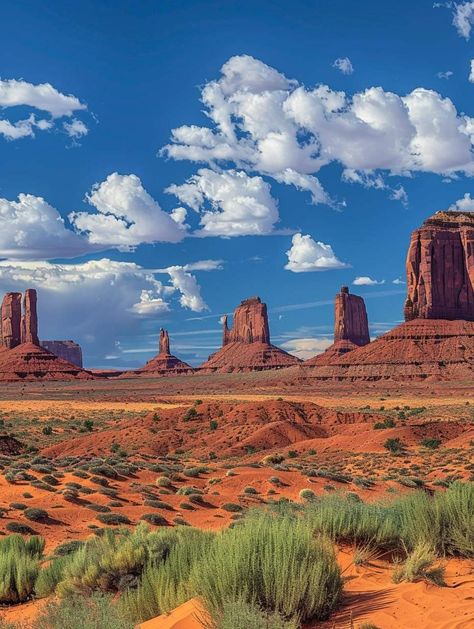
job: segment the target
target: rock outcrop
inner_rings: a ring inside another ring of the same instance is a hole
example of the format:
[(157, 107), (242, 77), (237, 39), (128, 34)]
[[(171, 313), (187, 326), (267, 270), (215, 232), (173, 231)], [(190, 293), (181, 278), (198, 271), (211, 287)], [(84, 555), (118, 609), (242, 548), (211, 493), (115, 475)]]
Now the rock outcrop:
[(89, 379), (95, 377), (77, 365), (60, 358), (45, 347), (41, 346), (38, 337), (37, 296), (35, 289), (26, 289), (23, 301), (23, 316), (22, 312), (22, 294), (17, 292), (7, 293), (3, 299), (1, 311), (1, 336), (2, 346), (0, 350), (0, 381), (31, 380), (58, 380)]
[(35, 345), (39, 345), (38, 330), (37, 303), (37, 293), (35, 289), (26, 289), (23, 299), (23, 314), (21, 318), (21, 343), (30, 343)]
[(382, 380), (407, 381), (466, 379), (472, 380), (474, 372), (474, 322), (460, 320), (416, 319), (402, 324), (365, 346), (333, 359), (329, 364), (317, 366), (308, 371), (308, 376), (319, 380), (352, 381), (364, 380), (373, 382)]
[(339, 293), (335, 296), (335, 309), (334, 342), (326, 351), (306, 361), (304, 364), (309, 366), (316, 365), (330, 364), (336, 359), (345, 354), (352, 351), (358, 347), (366, 345), (370, 342), (367, 313), (364, 301), (362, 297), (350, 294), (348, 287), (342, 286)]
[[(163, 376), (172, 375), (190, 374), (194, 371), (191, 366), (170, 353), (170, 344), (168, 331), (160, 328), (159, 345), (159, 353), (153, 358), (142, 368), (131, 373), (138, 375), (146, 375), (150, 376), (155, 375)], [(126, 376), (129, 374), (123, 374)]]
[(474, 374), (474, 215), (467, 212), (439, 212), (425, 221), (422, 227), (413, 233), (407, 257), (407, 298), (405, 304), (405, 322), (371, 343), (339, 356), (332, 356), (327, 362), (313, 360), (313, 368), (307, 372), (309, 376), (321, 380), (353, 381), (364, 380), (368, 381), (391, 380), (395, 381), (472, 379)]
[(413, 232), (407, 256), (407, 296), (404, 311), (406, 321), (418, 318), (429, 319), (449, 319), (474, 320), (474, 213), (446, 211), (448, 212), (438, 212), (424, 222), (423, 226)]
[(58, 357), (78, 367), (83, 368), (83, 359), (81, 346), (72, 340), (45, 340), (40, 343), (41, 346)]
[(297, 357), (293, 356), (271, 344), (266, 304), (262, 303), (259, 297), (252, 297), (241, 302), (234, 312), (232, 329), (228, 327), (227, 315), (223, 317), (223, 344), (222, 348), (210, 356), (206, 362), (201, 365), (200, 372), (230, 372), (237, 371), (241, 372), (282, 368), (301, 363)]
[(0, 354), (0, 381), (36, 380), (60, 380), (93, 379), (94, 375), (68, 362), (59, 358), (44, 348), (31, 343), (23, 343), (8, 351), (5, 351)]
[(22, 297), (21, 293), (15, 292), (8, 292), (3, 299), (1, 309), (1, 338), (3, 347), (7, 349), (12, 349), (21, 343), (21, 303)]

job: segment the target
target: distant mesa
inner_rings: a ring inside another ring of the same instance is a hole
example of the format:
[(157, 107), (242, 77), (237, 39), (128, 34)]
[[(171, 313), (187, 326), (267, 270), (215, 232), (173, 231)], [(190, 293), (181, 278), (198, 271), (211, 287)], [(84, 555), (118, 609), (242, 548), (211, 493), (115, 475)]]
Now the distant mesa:
[(304, 364), (309, 366), (316, 365), (329, 364), (335, 359), (361, 346), (367, 345), (370, 341), (367, 313), (364, 301), (362, 297), (350, 294), (347, 286), (342, 286), (339, 293), (335, 297), (334, 343), (324, 352), (306, 361)]
[(422, 226), (413, 232), (407, 256), (407, 296), (404, 311), (406, 321), (418, 318), (429, 319), (474, 320), (474, 214), (466, 212), (449, 212), (438, 212), (424, 222)]
[(364, 380), (368, 381), (387, 380), (431, 380), (472, 379), (474, 370), (474, 214), (448, 211), (437, 213), (425, 221), (422, 227), (413, 232), (407, 258), (407, 297), (404, 311), (406, 322), (396, 327), (369, 344), (339, 356), (334, 356), (323, 364), (315, 360), (309, 376), (321, 380), (353, 381)]
[(300, 359), (271, 344), (267, 310), (266, 304), (258, 297), (252, 297), (241, 302), (234, 312), (232, 329), (229, 328), (227, 314), (223, 319), (223, 339), (222, 348), (213, 354), (200, 367), (200, 372), (241, 372), (283, 368), (301, 363)]
[(142, 375), (173, 375), (190, 374), (194, 372), (193, 368), (170, 353), (170, 345), (169, 332), (161, 327), (159, 339), (159, 352), (156, 356), (146, 363), (144, 367), (132, 373)]
[(92, 374), (50, 352), (47, 348), (41, 346), (38, 336), (37, 295), (35, 289), (27, 289), (23, 298), (23, 312), (22, 308), (22, 293), (14, 292), (7, 293), (3, 299), (0, 315), (0, 381), (31, 380), (65, 380), (94, 378)]
[(82, 368), (83, 366), (83, 361), (82, 350), (79, 344), (71, 340), (47, 340), (39, 342), (41, 346), (60, 358), (67, 361), (76, 366)]

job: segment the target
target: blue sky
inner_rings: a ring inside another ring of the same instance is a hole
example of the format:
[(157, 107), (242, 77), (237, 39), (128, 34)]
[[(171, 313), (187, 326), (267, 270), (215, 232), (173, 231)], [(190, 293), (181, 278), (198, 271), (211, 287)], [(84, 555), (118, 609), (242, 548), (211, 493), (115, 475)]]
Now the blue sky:
[(160, 326), (169, 328), (173, 352), (197, 365), (220, 344), (219, 317), (250, 295), (259, 294), (268, 305), (273, 342), (305, 357), (320, 351), (331, 341), (334, 295), (343, 283), (365, 298), (374, 337), (401, 320), (404, 290), (404, 263), (410, 232), (434, 211), (454, 206), (472, 211), (474, 117), (470, 27), (474, 20), (474, 2), (446, 3), (434, 8), (431, 0), (351, 3), (343, 0), (248, 2), (173, 1), (31, 2), (21, 0), (3, 5), (0, 66), (0, 292), (33, 286), (39, 289), (41, 338), (72, 338), (82, 344), (87, 367), (136, 367), (153, 356)]

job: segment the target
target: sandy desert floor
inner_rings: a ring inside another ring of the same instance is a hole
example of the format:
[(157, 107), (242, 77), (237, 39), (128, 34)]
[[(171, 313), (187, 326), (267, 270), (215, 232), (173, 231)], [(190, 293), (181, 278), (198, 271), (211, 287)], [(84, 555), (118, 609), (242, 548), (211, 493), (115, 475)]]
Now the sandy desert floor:
[[(0, 394), (0, 531), (4, 534), (20, 529), (45, 536), (48, 552), (67, 541), (83, 539), (107, 525), (103, 515), (120, 514), (120, 522), (133, 525), (151, 514), (159, 515), (164, 526), (184, 522), (198, 527), (214, 529), (226, 526), (244, 510), (284, 498), (299, 502), (301, 489), (311, 489), (317, 495), (351, 491), (367, 502), (384, 501), (422, 487), (429, 492), (442, 491), (455, 479), (474, 480), (474, 396), (469, 383), (414, 385), (318, 387), (279, 375), (263, 373), (152, 379), (117, 379), (75, 383), (20, 383), (3, 385)], [(474, 625), (474, 579), (472, 562), (452, 559), (446, 562), (447, 588), (421, 583), (393, 584), (390, 565), (382, 557), (357, 568), (352, 561), (354, 548), (339, 548), (339, 561), (344, 571), (345, 595), (342, 607), (324, 627), (357, 627), (368, 621), (381, 628), (466, 628)], [(39, 601), (3, 610), (8, 619), (32, 619), (43, 603)], [(45, 508), (48, 516), (36, 522), (28, 519), (28, 508)], [(399, 439), (403, 449), (395, 456), (383, 446), (388, 439)], [(264, 457), (278, 453), (283, 457), (281, 465), (269, 465)], [(189, 498), (185, 489), (191, 487), (200, 491), (200, 497)], [(165, 470), (172, 482), (157, 480)]]

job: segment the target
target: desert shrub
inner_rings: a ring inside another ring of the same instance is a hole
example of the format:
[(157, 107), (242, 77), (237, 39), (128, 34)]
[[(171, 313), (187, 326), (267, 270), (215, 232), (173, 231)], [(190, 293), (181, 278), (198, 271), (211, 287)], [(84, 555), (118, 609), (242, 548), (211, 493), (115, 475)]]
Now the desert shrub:
[(403, 452), (404, 450), (404, 444), (401, 442), (400, 438), (390, 438), (385, 441), (384, 446), (390, 453), (395, 454), (399, 454)]
[(128, 517), (122, 514), (116, 513), (102, 513), (97, 516), (97, 519), (104, 524), (113, 525), (130, 524), (130, 521)]
[(189, 503), (190, 501), (192, 504), (203, 505), (205, 502), (203, 495), (196, 493), (194, 493), (188, 496)]
[(53, 558), (48, 565), (40, 570), (36, 579), (34, 588), (36, 596), (40, 598), (44, 598), (50, 595), (54, 592), (57, 585), (61, 580), (63, 576), (64, 568), (70, 560), (70, 556), (67, 555)]
[(249, 495), (253, 495), (258, 494), (257, 490), (252, 486), (246, 486), (243, 491), (243, 493)]
[(197, 494), (201, 494), (204, 492), (203, 491), (197, 488), (190, 486), (183, 486), (176, 492), (178, 496), (179, 495), (186, 495)]
[(196, 419), (198, 415), (196, 408), (192, 407), (188, 409), (183, 417), (183, 421), (187, 422)]
[(307, 488), (303, 488), (299, 493), (299, 497), (304, 500), (313, 500), (317, 497), (313, 490)]
[(39, 561), (44, 549), (44, 539), (35, 536), (26, 541), (19, 535), (10, 535), (0, 540), (0, 604), (13, 604), (25, 601), (33, 595), (35, 581), (39, 570)]
[(320, 538), (316, 540), (308, 523), (297, 517), (284, 516), (278, 517), (262, 512), (254, 512), (237, 525), (218, 534), (210, 548), (209, 554), (195, 566), (190, 578), (192, 589), (202, 596), (212, 614), (219, 613), (231, 593), (249, 602), (255, 602), (265, 610), (275, 611), (288, 618), (297, 617), (302, 621), (313, 619), (326, 619), (339, 601), (342, 591), (342, 580), (332, 544)]
[(54, 556), (62, 556), (69, 555), (77, 551), (81, 547), (83, 546), (84, 542), (77, 540), (72, 540), (63, 543), (57, 546), (54, 551)]
[(204, 467), (192, 467), (183, 470), (183, 474), (188, 477), (193, 477), (191, 478), (199, 477), (200, 474), (208, 471), (208, 468)]
[(167, 520), (162, 516), (158, 514), (154, 513), (146, 513), (148, 514), (143, 514), (140, 519), (157, 526), (167, 526), (168, 524)]
[(242, 506), (236, 503), (224, 503), (221, 508), (226, 511), (231, 512), (238, 512), (242, 511)]
[(421, 441), (420, 444), (423, 447), (434, 450), (434, 449), (438, 449), (441, 444), (441, 440), (432, 438), (426, 438)]
[(169, 510), (173, 510), (173, 508), (170, 504), (160, 500), (154, 499), (147, 499), (144, 501), (144, 505), (159, 509)]
[(310, 502), (305, 508), (305, 516), (317, 532), (326, 534), (335, 540), (345, 540), (354, 543), (372, 542), (379, 547), (412, 551), (420, 542), (428, 542), (438, 554), (459, 555), (469, 557), (474, 556), (474, 484), (455, 482), (443, 493), (439, 492), (432, 497), (421, 490), (387, 504), (366, 504), (362, 502), (355, 502), (338, 495), (322, 496), (316, 501)]
[(95, 591), (117, 592), (136, 584), (148, 561), (158, 562), (168, 555), (172, 546), (176, 543), (178, 536), (170, 529), (161, 529), (153, 531), (143, 522), (132, 531), (124, 529), (117, 532), (106, 529), (100, 537), (90, 537), (70, 558), (69, 563), (65, 566), (62, 578), (57, 587), (59, 595), (91, 594)]
[(444, 578), (444, 567), (440, 565), (434, 565), (437, 559), (435, 551), (430, 544), (426, 542), (422, 542), (417, 545), (407, 557), (404, 563), (396, 567), (393, 574), (393, 581), (396, 583), (403, 581), (411, 582), (421, 580), (425, 580), (440, 586), (445, 585)]
[(42, 477), (42, 482), (45, 483), (54, 487), (59, 485), (60, 481), (54, 476), (50, 474), (47, 474)]
[(110, 512), (110, 508), (105, 505), (98, 504), (94, 503), (91, 503), (86, 505), (87, 508), (96, 512), (103, 513), (108, 513)]
[(165, 476), (162, 476), (156, 479), (156, 485), (160, 487), (170, 487), (172, 486), (172, 482), (171, 479)]
[(211, 431), (213, 431), (217, 430), (218, 426), (218, 422), (215, 420), (210, 420), (209, 425)]
[(269, 454), (264, 457), (261, 462), (266, 465), (272, 465), (281, 463), (285, 460), (285, 456), (281, 454)]
[(33, 521), (40, 521), (44, 520), (48, 518), (48, 513), (46, 510), (39, 508), (27, 508), (24, 512), (25, 517), (30, 520)]
[(20, 510), (25, 510), (27, 507), (27, 505), (23, 503), (21, 503), (13, 502), (9, 505), (11, 509)]
[(255, 603), (248, 602), (241, 598), (236, 600), (226, 600), (219, 611), (215, 612), (210, 624), (213, 629), (299, 629), (300, 625), (296, 620), (286, 620), (277, 612), (269, 612), (264, 610)]
[(42, 610), (35, 622), (35, 629), (75, 629), (79, 628), (86, 629), (133, 629), (133, 624), (119, 607), (112, 600), (112, 596), (96, 595), (90, 598), (80, 597), (71, 597), (58, 601), (49, 602)]
[(135, 622), (146, 620), (172, 609), (195, 595), (196, 591), (190, 584), (190, 573), (194, 566), (208, 554), (210, 546), (216, 534), (189, 527), (179, 527), (172, 529), (160, 529), (162, 543), (161, 554), (155, 554), (153, 561), (148, 561), (144, 570), (138, 586), (135, 590), (126, 591), (120, 601), (120, 607), (126, 610)]
[(6, 524), (6, 529), (11, 533), (16, 533), (24, 535), (32, 535), (35, 533), (32, 528), (25, 524), (20, 522), (13, 521)]

